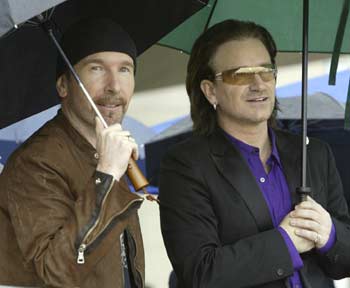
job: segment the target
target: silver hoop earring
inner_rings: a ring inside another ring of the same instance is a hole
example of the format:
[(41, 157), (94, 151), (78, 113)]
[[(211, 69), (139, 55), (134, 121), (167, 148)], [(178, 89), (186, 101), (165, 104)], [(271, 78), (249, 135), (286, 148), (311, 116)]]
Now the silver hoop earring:
[(215, 103), (212, 104), (214, 109), (215, 111), (217, 107), (217, 104)]

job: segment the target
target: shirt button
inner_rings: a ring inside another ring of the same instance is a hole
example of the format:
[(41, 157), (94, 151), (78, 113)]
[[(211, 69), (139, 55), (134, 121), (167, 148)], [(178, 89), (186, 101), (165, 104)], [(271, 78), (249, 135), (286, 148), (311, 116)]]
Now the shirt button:
[(261, 183), (264, 183), (266, 181), (264, 177), (261, 177), (260, 180)]
[(100, 178), (96, 178), (95, 183), (97, 185), (101, 183), (102, 182)]
[(96, 159), (99, 159), (99, 154), (96, 152), (94, 155), (95, 160)]
[(278, 276), (283, 276), (284, 274), (284, 270), (282, 268), (278, 268), (280, 269), (276, 269), (278, 270), (276, 271)]

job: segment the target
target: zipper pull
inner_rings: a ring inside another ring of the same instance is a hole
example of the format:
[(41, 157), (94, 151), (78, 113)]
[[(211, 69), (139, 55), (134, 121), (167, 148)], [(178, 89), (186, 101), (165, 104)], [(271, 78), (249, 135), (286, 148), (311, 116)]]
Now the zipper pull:
[(77, 263), (80, 264), (84, 264), (85, 262), (84, 252), (86, 248), (86, 245), (85, 244), (81, 244), (79, 247), (78, 252)]

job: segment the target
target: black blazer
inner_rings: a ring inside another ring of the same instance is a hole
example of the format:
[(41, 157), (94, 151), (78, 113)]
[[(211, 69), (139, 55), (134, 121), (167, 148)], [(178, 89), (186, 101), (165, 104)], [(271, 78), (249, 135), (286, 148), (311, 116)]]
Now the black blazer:
[[(283, 287), (289, 287), (288, 277), (294, 272), (288, 249), (280, 233), (273, 226), (268, 207), (255, 179), (242, 156), (218, 128), (210, 137), (195, 136), (177, 145), (168, 152), (162, 162), (160, 180), (160, 212), (162, 233), (167, 252), (178, 279), (178, 288)], [(329, 278), (339, 279), (350, 275), (350, 219), (340, 180), (331, 151), (327, 145), (312, 138), (308, 147), (308, 183), (312, 188), (312, 197), (330, 212), (336, 231), (336, 243), (326, 255), (321, 255), (314, 250), (302, 255), (304, 266), (301, 271), (301, 277), (305, 288), (333, 287)], [(299, 200), (294, 190), (300, 185), (301, 154), (299, 137), (286, 132), (276, 131), (276, 138), (278, 150), (294, 204)]]

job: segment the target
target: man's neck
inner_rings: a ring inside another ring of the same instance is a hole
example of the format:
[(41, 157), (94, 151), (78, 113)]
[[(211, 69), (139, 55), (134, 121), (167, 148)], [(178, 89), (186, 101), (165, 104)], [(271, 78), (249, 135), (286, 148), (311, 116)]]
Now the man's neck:
[(65, 116), (68, 120), (75, 130), (77, 130), (79, 134), (83, 136), (95, 149), (96, 145), (96, 134), (95, 130), (89, 123), (83, 122), (73, 113), (66, 109), (62, 106), (62, 111)]
[(220, 125), (223, 130), (237, 139), (252, 146), (259, 148), (260, 153), (259, 154), (261, 159), (264, 164), (271, 154), (272, 148), (268, 132), (268, 127), (267, 122), (263, 122), (258, 124), (248, 124), (244, 125), (240, 124), (238, 125), (232, 124), (224, 126)]

